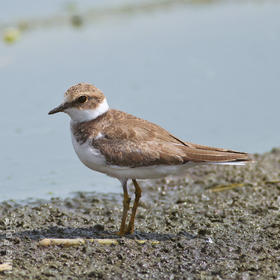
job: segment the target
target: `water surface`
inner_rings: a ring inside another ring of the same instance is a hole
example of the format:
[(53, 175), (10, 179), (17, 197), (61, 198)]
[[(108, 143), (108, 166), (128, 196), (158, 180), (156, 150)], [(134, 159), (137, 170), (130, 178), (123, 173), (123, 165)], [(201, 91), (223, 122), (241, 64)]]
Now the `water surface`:
[[(83, 166), (74, 153), (71, 142), (68, 115), (47, 116), (47, 112), (62, 101), (63, 95), (69, 86), (82, 81), (93, 83), (104, 92), (111, 107), (123, 110), (159, 124), (181, 138), (193, 142), (251, 152), (265, 152), (280, 144), (279, 118), (280, 90), (279, 82), (280, 6), (277, 1), (241, 3), (219, 2), (192, 5), (185, 1), (177, 1), (176, 5), (164, 5), (148, 9), (119, 9), (126, 3), (137, 3), (130, 1), (106, 1), (102, 7), (87, 1), (78, 9), (86, 18), (78, 29), (59, 18), (68, 14), (65, 10), (66, 1), (58, 1), (56, 5), (50, 3), (39, 6), (33, 1), (33, 9), (24, 10), (20, 0), (4, 3), (6, 10), (1, 8), (0, 15), (2, 33), (7, 26), (22, 20), (30, 20), (36, 27), (22, 33), (20, 39), (11, 45), (0, 42), (1, 109), (0, 128), (1, 149), (0, 174), (1, 200), (34, 197), (66, 196), (75, 191), (120, 192), (119, 182), (102, 174), (95, 173)], [(93, 18), (86, 12), (89, 7), (96, 7), (99, 16)], [(45, 24), (55, 16), (57, 23)]]

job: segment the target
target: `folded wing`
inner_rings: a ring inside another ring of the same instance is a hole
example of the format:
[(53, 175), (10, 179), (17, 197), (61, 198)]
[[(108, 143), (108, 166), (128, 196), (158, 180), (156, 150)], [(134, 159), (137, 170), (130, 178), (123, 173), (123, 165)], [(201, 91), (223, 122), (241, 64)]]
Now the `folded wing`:
[(144, 120), (136, 118), (129, 118), (124, 120), (118, 120), (118, 124), (109, 126), (105, 128), (103, 137), (93, 140), (92, 145), (100, 150), (109, 164), (134, 167), (149, 166), (158, 164), (167, 165), (176, 165), (183, 164), (187, 162), (209, 162), (218, 163), (243, 162), (249, 160), (248, 154), (229, 150), (204, 146), (182, 141), (172, 135), (167, 131), (160, 127), (154, 124)]

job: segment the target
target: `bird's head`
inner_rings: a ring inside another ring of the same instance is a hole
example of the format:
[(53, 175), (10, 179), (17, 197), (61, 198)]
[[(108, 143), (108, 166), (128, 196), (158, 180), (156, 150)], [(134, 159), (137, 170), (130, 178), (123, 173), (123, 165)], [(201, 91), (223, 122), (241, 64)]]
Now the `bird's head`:
[(68, 114), (74, 122), (83, 122), (92, 120), (96, 118), (104, 113), (108, 111), (109, 107), (106, 99), (103, 93), (99, 89), (94, 86), (90, 84), (82, 83), (73, 86), (69, 88), (66, 92), (64, 96), (64, 102), (60, 105), (51, 110), (48, 114), (54, 114), (60, 112), (64, 112)]

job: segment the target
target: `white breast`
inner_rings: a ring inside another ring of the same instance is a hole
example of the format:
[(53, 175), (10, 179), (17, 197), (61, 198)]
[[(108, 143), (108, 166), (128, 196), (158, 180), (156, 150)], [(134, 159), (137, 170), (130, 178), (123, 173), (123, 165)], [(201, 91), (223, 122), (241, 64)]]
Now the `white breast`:
[(105, 168), (106, 162), (105, 157), (101, 154), (99, 150), (92, 147), (89, 142), (86, 142), (82, 144), (78, 143), (73, 133), (71, 133), (72, 139), (72, 143), (75, 151), (81, 161), (82, 162), (89, 168), (97, 171), (105, 173), (104, 166)]

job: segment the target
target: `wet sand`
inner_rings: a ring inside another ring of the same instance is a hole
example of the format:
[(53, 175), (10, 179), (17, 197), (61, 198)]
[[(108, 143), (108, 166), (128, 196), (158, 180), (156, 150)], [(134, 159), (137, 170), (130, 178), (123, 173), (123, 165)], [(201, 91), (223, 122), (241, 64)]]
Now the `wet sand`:
[[(141, 182), (143, 189), (143, 195), (136, 219), (136, 231), (134, 235), (120, 238), (114, 234), (119, 227), (122, 208), (121, 195), (88, 193), (79, 193), (74, 198), (62, 199), (54, 198), (49, 201), (35, 201), (26, 203), (4, 202), (0, 203), (0, 263), (10, 263), (12, 270), (0, 272), (0, 279), (280, 279), (280, 149), (274, 149), (268, 153), (254, 156), (257, 161), (244, 167), (224, 166), (212, 166), (189, 169), (185, 178)], [(69, 247), (59, 246), (41, 247), (38, 242), (44, 238), (85, 238), (84, 244)], [(102, 244), (98, 242), (90, 242), (92, 238), (112, 238), (117, 240), (116, 244)], [(141, 245), (135, 240), (148, 240)]]

